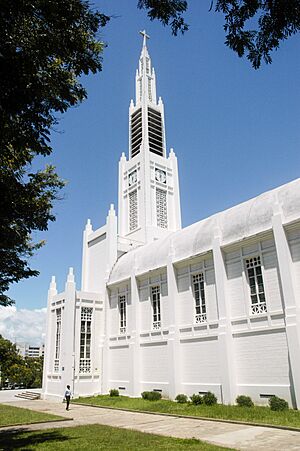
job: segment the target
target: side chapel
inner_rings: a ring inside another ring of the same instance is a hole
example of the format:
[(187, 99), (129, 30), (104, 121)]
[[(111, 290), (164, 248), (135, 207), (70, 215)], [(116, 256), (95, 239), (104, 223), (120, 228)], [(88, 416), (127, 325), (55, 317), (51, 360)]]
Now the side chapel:
[(140, 396), (142, 391), (158, 391), (172, 399), (179, 393), (191, 394), (212, 391), (222, 403), (233, 404), (238, 394), (250, 395), (255, 403), (266, 403), (271, 394), (283, 397), (295, 408), (300, 406), (300, 178), (236, 206), (182, 229), (177, 159), (172, 148), (167, 154), (163, 102), (156, 94), (156, 77), (146, 45), (147, 35), (143, 32), (143, 44), (136, 74), (136, 95), (129, 108), (129, 158), (122, 154), (119, 164), (118, 218), (112, 204), (103, 227), (94, 230), (88, 219), (83, 235), (82, 274), (81, 289), (76, 288), (73, 270), (69, 270), (64, 291), (58, 294), (54, 276), (49, 286), (43, 386), (43, 398), (61, 398), (68, 383), (75, 396), (103, 394), (114, 388), (129, 396)]

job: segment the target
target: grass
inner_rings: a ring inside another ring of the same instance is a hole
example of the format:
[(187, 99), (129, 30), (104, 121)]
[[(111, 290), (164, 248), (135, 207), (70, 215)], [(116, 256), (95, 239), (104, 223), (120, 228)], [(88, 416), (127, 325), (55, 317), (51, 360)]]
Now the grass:
[(11, 406), (0, 404), (0, 427), (24, 424), (36, 423), (40, 422), (60, 420), (64, 417), (62, 417), (55, 415), (39, 412), (34, 411), (27, 409)]
[(183, 450), (200, 451), (223, 451), (232, 449), (208, 444), (194, 439), (180, 439), (144, 433), (141, 432), (99, 425), (92, 425), (88, 426), (83, 426), (35, 431), (33, 432), (20, 432), (15, 431), (8, 433), (6, 431), (0, 432), (0, 449), (11, 450), (21, 449), (47, 450), (68, 450), (72, 449), (77, 450), (99, 450), (130, 451), (159, 450), (178, 451)]
[(196, 416), (208, 418), (221, 419), (254, 423), (300, 428), (300, 411), (290, 409), (282, 412), (271, 411), (269, 407), (257, 406), (251, 408), (245, 407), (223, 405), (219, 404), (212, 406), (201, 405), (197, 406), (190, 404), (179, 404), (170, 400), (150, 401), (139, 398), (130, 398), (125, 396), (111, 397), (108, 395), (96, 396), (98, 397), (80, 398), (72, 402), (78, 402), (90, 405), (120, 408), (132, 410), (173, 414), (177, 415)]

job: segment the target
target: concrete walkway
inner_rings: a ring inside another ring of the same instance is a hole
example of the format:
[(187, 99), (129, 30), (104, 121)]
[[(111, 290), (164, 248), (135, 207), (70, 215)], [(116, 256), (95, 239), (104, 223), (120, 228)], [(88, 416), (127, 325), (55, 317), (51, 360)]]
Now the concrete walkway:
[(221, 446), (225, 446), (241, 450), (271, 451), (280, 450), (300, 450), (300, 432), (291, 431), (262, 427), (258, 427), (191, 419), (122, 411), (71, 404), (70, 411), (65, 411), (65, 405), (61, 403), (40, 400), (32, 401), (25, 400), (16, 402), (12, 401), (5, 403), (38, 411), (50, 413), (72, 418), (72, 421), (48, 423), (25, 426), (1, 428), (0, 432), (7, 430), (25, 430), (35, 431), (54, 428), (68, 427), (91, 424), (99, 424), (137, 430), (143, 432), (181, 438), (194, 438)]

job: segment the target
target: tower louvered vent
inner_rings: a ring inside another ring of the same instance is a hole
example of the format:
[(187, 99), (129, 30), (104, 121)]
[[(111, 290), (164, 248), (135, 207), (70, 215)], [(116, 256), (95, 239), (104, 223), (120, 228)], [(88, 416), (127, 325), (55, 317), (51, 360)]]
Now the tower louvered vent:
[(157, 111), (152, 108), (148, 107), (148, 123), (149, 139), (149, 143), (150, 151), (158, 155), (163, 156), (163, 140), (162, 121), (161, 112)]
[(140, 152), (140, 147), (142, 140), (142, 109), (140, 108), (132, 115), (131, 120), (131, 157), (133, 157), (136, 155)]

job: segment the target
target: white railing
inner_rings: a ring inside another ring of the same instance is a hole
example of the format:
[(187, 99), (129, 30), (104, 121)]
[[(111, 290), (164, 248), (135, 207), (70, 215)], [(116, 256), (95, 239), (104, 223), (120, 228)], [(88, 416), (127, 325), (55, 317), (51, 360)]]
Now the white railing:
[(253, 304), (251, 307), (251, 313), (254, 314), (258, 314), (267, 312), (267, 306), (265, 302), (257, 304)]
[(196, 324), (203, 323), (207, 321), (207, 317), (206, 313), (202, 313), (200, 314), (196, 314), (195, 317), (195, 322)]
[(153, 323), (153, 329), (156, 330), (160, 330), (161, 328), (161, 321), (156, 321), (154, 322)]

